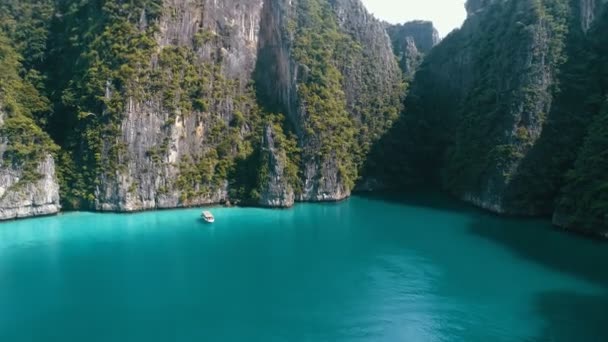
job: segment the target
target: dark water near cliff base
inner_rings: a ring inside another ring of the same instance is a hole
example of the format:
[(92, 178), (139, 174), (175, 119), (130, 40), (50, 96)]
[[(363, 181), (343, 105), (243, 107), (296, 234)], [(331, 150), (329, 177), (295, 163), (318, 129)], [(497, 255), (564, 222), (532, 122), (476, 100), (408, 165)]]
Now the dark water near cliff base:
[(285, 211), (250, 209), (215, 209), (217, 223), (209, 227), (198, 220), (199, 210), (168, 211), (126, 215), (80, 213), (0, 224), (0, 341), (458, 341), (608, 341), (608, 245), (552, 230), (547, 222), (501, 219), (433, 195), (424, 195), (410, 199), (388, 200), (357, 197), (341, 204), (307, 204)]

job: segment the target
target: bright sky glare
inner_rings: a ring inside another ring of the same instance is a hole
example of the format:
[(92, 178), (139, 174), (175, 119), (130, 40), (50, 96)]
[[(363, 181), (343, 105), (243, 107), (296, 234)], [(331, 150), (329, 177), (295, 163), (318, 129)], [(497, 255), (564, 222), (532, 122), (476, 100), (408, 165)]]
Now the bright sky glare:
[(444, 37), (454, 29), (460, 27), (466, 17), (466, 12), (464, 6), (465, 0), (362, 0), (368, 10), (380, 19), (392, 23), (402, 23), (414, 20), (428, 20), (432, 21), (439, 32), (441, 37)]

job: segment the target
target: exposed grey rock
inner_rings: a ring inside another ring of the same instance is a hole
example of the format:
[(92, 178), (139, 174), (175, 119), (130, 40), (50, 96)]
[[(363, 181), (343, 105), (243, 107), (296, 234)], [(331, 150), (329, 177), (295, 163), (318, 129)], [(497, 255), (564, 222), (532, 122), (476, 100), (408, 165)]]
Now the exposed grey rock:
[[(282, 181), (281, 150), (271, 154), (271, 168), (274, 173), (269, 184), (263, 184), (262, 206), (290, 206), (295, 201), (338, 201), (351, 195), (350, 185), (340, 175), (340, 166), (334, 153), (319, 158), (319, 142), (308, 138), (304, 131), (307, 118), (306, 104), (299, 100), (297, 85), (308, 77), (309, 67), (296, 62), (292, 52), (293, 37), (287, 28), (297, 12), (297, 0), (247, 0), (213, 1), (165, 0), (161, 18), (155, 24), (159, 29), (156, 39), (161, 50), (182, 47), (195, 53), (195, 64), (211, 65), (220, 78), (237, 84), (237, 90), (208, 98), (209, 106), (201, 111), (170, 110), (164, 107), (162, 99), (149, 91), (141, 98), (128, 98), (118, 140), (106, 142), (103, 159), (109, 159), (111, 147), (122, 147), (117, 163), (121, 166), (115, 174), (101, 175), (96, 194), (95, 209), (106, 211), (135, 211), (148, 209), (192, 206), (229, 201), (229, 179), (223, 180), (222, 184), (205, 187), (197, 183), (187, 190), (177, 184), (183, 172), (180, 168), (184, 161), (200, 162), (206, 158), (205, 153), (217, 147), (211, 137), (214, 125), (230, 126), (237, 111), (246, 116), (251, 113), (253, 105), (243, 102), (242, 97), (251, 98), (247, 88), (254, 80), (258, 98), (268, 112), (283, 113), (289, 119), (302, 151), (302, 191), (296, 195)], [(393, 115), (381, 107), (363, 110), (370, 103), (394, 102), (400, 107), (402, 76), (391, 49), (390, 40), (382, 23), (370, 15), (359, 0), (330, 0), (332, 10), (340, 30), (347, 34), (362, 47), (361, 52), (337, 66), (343, 74), (343, 90), (346, 97), (348, 114), (360, 125), (364, 125), (371, 136), (378, 135), (387, 129), (379, 125), (390, 125), (390, 120), (376, 117)], [(151, 68), (159, 69), (159, 53), (150, 57)], [(138, 26), (142, 29), (151, 25), (143, 12)], [(241, 133), (243, 138), (251, 131), (251, 127), (243, 127)], [(111, 97), (114, 90), (109, 88), (106, 96)], [(201, 43), (201, 36), (211, 37)], [(368, 137), (371, 141), (380, 137)]]
[(495, 2), (500, 1), (506, 1), (504, 0), (467, 0), (466, 4), (465, 2), (465, 7), (469, 16), (469, 17), (474, 15), (484, 10), (490, 5)]
[(426, 21), (414, 21), (403, 24), (393, 25), (387, 25), (387, 31), (391, 39), (394, 52), (398, 59), (401, 68), (408, 79), (412, 78), (415, 72), (422, 62), (424, 56), (430, 52), (430, 50), (440, 42), (439, 33), (434, 27), (432, 22)]
[[(506, 162), (496, 162), (492, 171), (487, 171), (479, 182), (480, 186), (477, 190), (468, 192), (462, 196), (463, 199), (485, 209), (498, 213), (532, 215), (532, 212), (513, 212), (505, 203), (504, 196), (518, 170), (524, 156), (529, 152), (541, 135), (544, 122), (544, 115), (550, 111), (553, 97), (553, 87), (556, 82), (556, 75), (558, 71), (555, 66), (551, 64), (548, 57), (551, 53), (555, 53), (550, 45), (552, 33), (541, 21), (533, 23), (532, 29), (534, 33), (527, 36), (520, 46), (504, 47), (512, 50), (513, 58), (518, 61), (513, 63), (509, 70), (503, 70), (504, 74), (514, 76), (497, 81), (495, 85), (498, 93), (504, 93), (511, 91), (511, 104), (503, 115), (502, 135), (497, 138), (497, 145), (510, 147), (519, 156)], [(525, 13), (531, 10), (529, 2), (520, 2), (515, 6), (511, 15), (515, 18), (520, 13)], [(520, 131), (525, 131), (526, 139), (522, 140)], [(484, 35), (483, 31), (477, 34)]]
[(419, 52), (426, 54), (435, 46), (440, 42), (439, 34), (431, 21), (413, 21), (402, 24), (392, 25), (388, 25), (387, 31), (393, 42), (393, 46), (397, 47), (401, 45), (407, 45), (406, 40), (413, 40), (413, 42)]
[[(19, 167), (15, 167), (11, 165), (6, 165), (4, 161), (0, 165), (0, 220), (6, 220), (39, 216), (57, 214), (61, 208), (59, 198), (59, 187), (56, 179), (54, 159), (49, 155), (38, 165), (37, 172), (42, 176), (38, 181), (24, 183), (20, 182), (23, 172)], [(4, 143), (0, 148), (0, 153), (4, 153)]]
[[(167, 0), (165, 4), (166, 9), (158, 24), (160, 31), (156, 38), (161, 49), (179, 46), (194, 50), (200, 64), (205, 63), (219, 68), (222, 77), (237, 82), (238, 90), (221, 98), (210, 99), (210, 108), (204, 112), (173, 112), (163, 107), (161, 99), (152, 97), (144, 101), (129, 99), (121, 129), (122, 135), (118, 142), (126, 146), (126, 151), (120, 161), (125, 167), (113, 177), (103, 177), (97, 191), (96, 209), (106, 211), (134, 211), (159, 208), (170, 208), (220, 203), (228, 201), (228, 182), (224, 180), (223, 185), (211, 188), (203, 194), (185, 198), (184, 193), (178, 189), (175, 183), (180, 174), (179, 163), (184, 160), (198, 160), (212, 145), (208, 138), (213, 124), (222, 122), (228, 126), (236, 110), (245, 113), (250, 109), (244, 104), (237, 104), (236, 98), (245, 95), (256, 61), (258, 36), (262, 4), (262, 0), (203, 1)], [(200, 46), (195, 46), (196, 35), (204, 33), (218, 38)], [(164, 145), (159, 161), (150, 156), (150, 151)], [(201, 190), (198, 185), (193, 185), (192, 191), (199, 194)], [(151, 63), (156, 67), (157, 56), (151, 56)]]
[[(392, 97), (392, 101), (401, 102), (402, 89), (396, 89), (402, 82), (402, 76), (394, 54), (392, 50), (391, 41), (384, 24), (369, 13), (360, 0), (332, 0), (334, 9), (340, 28), (352, 37), (356, 43), (362, 47), (363, 53), (343, 65), (338, 66), (344, 76), (343, 87), (347, 100), (347, 108), (350, 114), (358, 121), (363, 121), (363, 125), (369, 125), (365, 121), (370, 119), (362, 117), (361, 109), (370, 106), (369, 102), (373, 102), (387, 96)], [(372, 112), (373, 116), (382, 117), (386, 113)], [(377, 127), (366, 127), (371, 131), (377, 131)]]
[(581, 23), (583, 31), (587, 32), (595, 20), (599, 13), (602, 9), (602, 5), (608, 2), (608, 1), (604, 0), (580, 0), (580, 7)]
[[(550, 6), (543, 8), (535, 1), (471, 1), (467, 5), (470, 15), (461, 28), (451, 33), (427, 55), (411, 85), (402, 119), (386, 139), (386, 147), (390, 155), (404, 155), (404, 162), (397, 160), (389, 176), (389, 184), (398, 184), (403, 179), (413, 179), (403, 186), (411, 187), (425, 182), (437, 184), (466, 201), (494, 212), (506, 214), (533, 214), (529, 212), (514, 212), (506, 199), (507, 193), (518, 173), (522, 161), (540, 137), (546, 117), (551, 108), (565, 35), (562, 30), (567, 15), (558, 16), (553, 23), (545, 21), (543, 16), (551, 10)], [(381, 173), (375, 162), (371, 172)]]
[[(307, 79), (308, 67), (297, 63), (294, 59), (291, 51), (294, 38), (287, 28), (289, 21), (297, 15), (297, 1), (278, 0), (265, 2), (259, 44), (258, 72), (256, 76), (256, 85), (264, 103), (272, 111), (285, 113), (299, 138), (302, 151), (303, 186), (302, 191), (297, 197), (297, 201), (338, 201), (350, 196), (351, 190), (340, 177), (338, 161), (335, 154), (331, 153), (323, 158), (318, 156), (319, 149), (318, 142), (307, 138), (304, 129), (307, 113), (306, 104), (299, 100), (297, 87), (300, 82)], [(361, 111), (362, 107), (369, 105), (373, 98), (395, 93), (401, 82), (401, 75), (391, 47), (390, 40), (382, 23), (373, 17), (365, 8), (359, 0), (330, 0), (340, 29), (363, 47), (363, 54), (351, 57), (350, 61), (337, 66), (343, 74), (343, 89), (346, 96), (348, 113), (356, 121), (363, 124), (370, 120)], [(371, 132), (382, 131), (381, 127), (367, 127)], [(397, 93), (394, 99), (399, 103), (401, 95)], [(386, 115), (386, 113), (372, 113), (371, 115)], [(369, 69), (362, 68), (366, 64)]]
[(275, 143), (275, 139), (273, 129), (271, 125), (265, 126), (261, 153), (266, 157), (265, 159), (269, 173), (266, 183), (261, 185), (263, 188), (261, 192), (259, 205), (264, 207), (285, 208), (293, 206), (295, 201), (294, 190), (286, 178), (285, 169), (287, 157), (285, 151), (278, 148)]
[[(21, 167), (13, 165), (3, 158), (0, 158), (0, 220), (6, 220), (39, 216), (57, 214), (61, 208), (59, 196), (59, 186), (56, 178), (54, 161), (52, 155), (48, 155), (38, 164), (37, 171), (41, 177), (37, 181), (31, 182), (22, 182), (23, 172)], [(0, 137), (0, 156), (3, 156), (6, 150), (6, 143), (5, 139)], [(2, 105), (0, 102), (0, 125), (4, 124), (4, 114), (2, 110)]]
[[(498, 82), (499, 93), (512, 88), (516, 85), (519, 90), (513, 94), (513, 104), (505, 114), (504, 136), (500, 138), (503, 145), (512, 147), (520, 157), (506, 163), (497, 163), (495, 170), (481, 180), (482, 185), (479, 192), (466, 194), (465, 199), (486, 209), (499, 213), (511, 212), (504, 205), (503, 197), (524, 156), (529, 152), (541, 135), (544, 121), (544, 115), (550, 111), (553, 97), (552, 88), (556, 81), (556, 68), (550, 64), (547, 56), (550, 52), (550, 35), (552, 34), (542, 22), (537, 22), (534, 28), (535, 34), (529, 36), (526, 42), (514, 56), (519, 61), (513, 64), (514, 69), (509, 74), (518, 76), (508, 82)], [(527, 137), (525, 142), (519, 136), (519, 130), (525, 130)], [(528, 4), (523, 4), (516, 10), (525, 12)], [(520, 212), (517, 214), (534, 214)]]
[(319, 158), (310, 159), (304, 163), (304, 184), (302, 193), (297, 200), (304, 202), (312, 202), (339, 201), (351, 196), (351, 191), (342, 181), (338, 172), (338, 167), (335, 155), (332, 155), (322, 160)]

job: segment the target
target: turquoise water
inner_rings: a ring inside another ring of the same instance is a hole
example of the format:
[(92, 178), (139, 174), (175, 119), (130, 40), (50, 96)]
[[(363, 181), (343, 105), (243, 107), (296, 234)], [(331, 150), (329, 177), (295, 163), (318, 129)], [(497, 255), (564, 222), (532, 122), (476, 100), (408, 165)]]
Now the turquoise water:
[(199, 210), (162, 211), (130, 215), (75, 213), (53, 217), (0, 224), (0, 341), (470, 341), (608, 341), (608, 245), (552, 230), (545, 221), (507, 220), (488, 215), (434, 195), (395, 199), (354, 198), (341, 204), (304, 204), (287, 211), (215, 208), (216, 224), (207, 226), (198, 219)]

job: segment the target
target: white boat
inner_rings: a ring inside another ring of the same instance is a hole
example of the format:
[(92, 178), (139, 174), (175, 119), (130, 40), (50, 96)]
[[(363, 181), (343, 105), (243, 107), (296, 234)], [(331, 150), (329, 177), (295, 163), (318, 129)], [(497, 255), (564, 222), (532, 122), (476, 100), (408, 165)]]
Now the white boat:
[(214, 223), (215, 219), (211, 212), (207, 211), (203, 211), (203, 212), (201, 215), (201, 217), (205, 222), (210, 223)]

